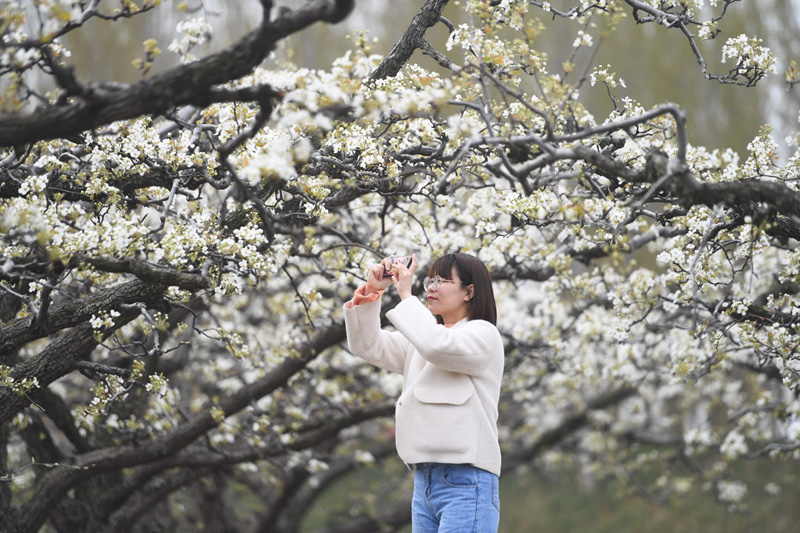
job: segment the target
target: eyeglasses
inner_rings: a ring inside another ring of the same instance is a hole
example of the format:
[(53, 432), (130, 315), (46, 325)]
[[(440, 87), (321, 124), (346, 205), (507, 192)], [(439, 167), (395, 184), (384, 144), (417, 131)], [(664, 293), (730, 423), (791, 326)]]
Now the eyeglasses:
[(423, 281), (423, 287), (425, 291), (432, 289), (437, 292), (441, 287), (443, 283), (463, 283), (462, 281), (452, 280), (445, 279), (438, 275), (433, 278), (426, 277)]

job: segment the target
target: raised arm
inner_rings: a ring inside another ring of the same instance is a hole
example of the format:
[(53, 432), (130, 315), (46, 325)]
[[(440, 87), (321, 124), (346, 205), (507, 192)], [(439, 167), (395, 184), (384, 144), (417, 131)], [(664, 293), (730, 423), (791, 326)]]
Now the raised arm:
[(483, 373), (495, 357), (502, 357), (504, 349), (502, 339), (497, 329), (491, 323), (481, 320), (474, 320), (455, 328), (447, 328), (436, 323), (436, 319), (424, 305), (416, 298), (406, 298), (386, 315), (397, 329), (419, 352), (425, 360), (445, 370), (478, 376)]
[(410, 345), (399, 333), (382, 331), (380, 321), (380, 300), (386, 288), (393, 283), (392, 277), (383, 274), (392, 268), (390, 260), (385, 258), (381, 263), (371, 265), (367, 271), (367, 283), (355, 291), (354, 298), (344, 305), (345, 321), (349, 348), (355, 354), (369, 362), (384, 369), (403, 374), (406, 356)]
[[(389, 332), (381, 329), (380, 318), (380, 295), (383, 291), (376, 293), (379, 297), (366, 300), (362, 299), (364, 286), (357, 291), (354, 301), (345, 304), (344, 311), (347, 337), (349, 349), (356, 355), (369, 362), (379, 367), (402, 374), (404, 370), (405, 358), (410, 346), (409, 342), (398, 332)], [(353, 303), (360, 300), (357, 306)]]

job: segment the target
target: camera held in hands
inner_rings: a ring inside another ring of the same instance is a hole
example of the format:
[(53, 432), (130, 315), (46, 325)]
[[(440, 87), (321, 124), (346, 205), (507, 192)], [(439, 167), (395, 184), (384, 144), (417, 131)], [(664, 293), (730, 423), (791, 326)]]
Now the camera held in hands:
[(390, 270), (384, 270), (384, 276), (392, 276), (394, 269), (394, 265), (399, 264), (405, 264), (406, 268), (410, 268), (412, 264), (412, 256), (393, 256), (389, 258), (392, 266)]

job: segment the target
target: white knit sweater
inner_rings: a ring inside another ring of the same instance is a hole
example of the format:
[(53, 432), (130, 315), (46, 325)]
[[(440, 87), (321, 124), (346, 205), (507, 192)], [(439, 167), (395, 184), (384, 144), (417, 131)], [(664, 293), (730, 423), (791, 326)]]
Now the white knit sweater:
[(502, 339), (496, 327), (483, 320), (463, 320), (449, 328), (437, 324), (434, 316), (417, 298), (411, 297), (404, 300), (386, 314), (398, 332), (383, 331), (380, 326), (380, 300), (355, 306), (346, 304), (344, 310), (348, 343), (351, 351), (372, 364), (403, 375), (403, 391), (396, 404), (396, 445), (399, 456), (407, 464), (434, 462), (457, 464), (470, 464), (498, 475), (501, 469), (501, 457), (497, 431), (498, 405), (504, 362), (504, 349)]

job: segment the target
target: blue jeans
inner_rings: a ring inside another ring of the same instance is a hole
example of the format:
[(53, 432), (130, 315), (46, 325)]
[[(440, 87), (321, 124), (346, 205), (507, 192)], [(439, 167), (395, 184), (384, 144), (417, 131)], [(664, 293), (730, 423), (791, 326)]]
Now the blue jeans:
[(412, 507), (412, 533), (496, 533), (499, 525), (499, 493), (498, 476), (470, 465), (434, 463), (423, 463), (416, 466)]

